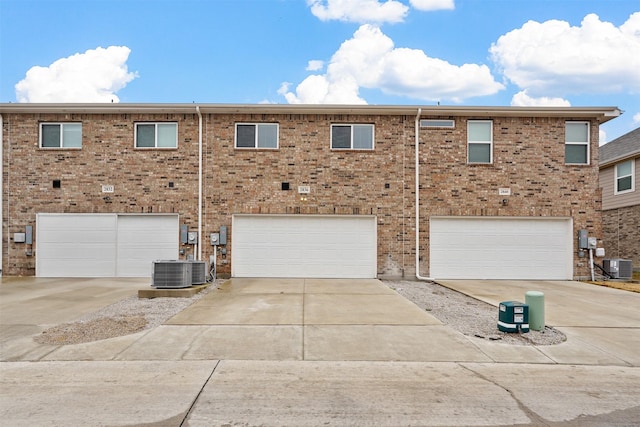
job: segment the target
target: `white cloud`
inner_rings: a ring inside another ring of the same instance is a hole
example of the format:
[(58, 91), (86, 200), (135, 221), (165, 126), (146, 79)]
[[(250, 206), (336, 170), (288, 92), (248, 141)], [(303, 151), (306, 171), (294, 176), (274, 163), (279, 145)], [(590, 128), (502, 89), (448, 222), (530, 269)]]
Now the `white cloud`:
[(284, 96), (285, 96), (287, 92), (288, 92), (291, 85), (291, 83), (289, 82), (283, 82), (280, 87), (277, 91), (278, 94)]
[(379, 89), (385, 93), (423, 100), (433, 101), (448, 100), (459, 102), (467, 98), (494, 94), (504, 87), (494, 80), (487, 65), (465, 64), (458, 66), (436, 58), (430, 58), (421, 50), (394, 47), (394, 42), (376, 26), (365, 24), (356, 31), (351, 39), (345, 41), (333, 55), (324, 75), (313, 75), (308, 77), (296, 87), (295, 93), (286, 91), (284, 95), (289, 103), (362, 103), (366, 102), (359, 96), (359, 88)]
[(606, 131), (603, 130), (601, 126), (599, 129), (599, 146), (601, 146), (608, 142), (607, 140), (607, 136)]
[(562, 98), (541, 97), (535, 98), (531, 97), (527, 94), (527, 90), (519, 92), (513, 96), (511, 103), (512, 106), (556, 106), (567, 107), (571, 106), (570, 102)]
[(491, 46), (490, 51), (494, 62), (500, 67), (506, 78), (521, 88), (525, 88), (535, 96), (593, 93), (640, 92), (640, 19), (640, 11), (631, 15), (627, 22), (618, 28), (608, 22), (602, 22), (596, 14), (590, 14), (585, 17), (579, 27), (572, 27), (566, 21), (552, 20), (541, 23), (529, 21), (520, 28), (503, 35)]
[(640, 124), (640, 113), (638, 113), (633, 116), (633, 120), (635, 124)]
[(354, 79), (348, 77), (331, 81), (324, 75), (313, 75), (308, 77), (297, 86), (295, 93), (287, 92), (283, 94), (288, 103), (293, 104), (366, 104), (366, 101), (359, 97), (358, 92), (358, 86)]
[(454, 0), (410, 0), (410, 3), (415, 9), (423, 11), (446, 10), (453, 10), (455, 7)]
[(306, 70), (311, 71), (316, 71), (321, 70), (324, 66), (324, 61), (320, 60), (309, 60), (308, 63)]
[(360, 23), (382, 23), (386, 22), (393, 23), (402, 22), (406, 16), (409, 8), (402, 3), (396, 0), (388, 0), (384, 1), (374, 0), (307, 0), (307, 4), (311, 7), (311, 13), (322, 21), (335, 20)]
[(126, 63), (131, 50), (125, 46), (111, 46), (105, 49), (101, 47), (57, 60), (47, 67), (35, 66), (28, 70), (24, 79), (15, 85), (17, 102), (120, 102), (116, 93), (137, 77), (137, 73), (129, 72)]
[(430, 101), (449, 100), (456, 102), (462, 102), (467, 98), (494, 94), (504, 87), (494, 80), (487, 65), (465, 64), (458, 66), (436, 58), (430, 58), (421, 50), (398, 48), (390, 52), (385, 59), (384, 70), (379, 81), (379, 88), (386, 93)]

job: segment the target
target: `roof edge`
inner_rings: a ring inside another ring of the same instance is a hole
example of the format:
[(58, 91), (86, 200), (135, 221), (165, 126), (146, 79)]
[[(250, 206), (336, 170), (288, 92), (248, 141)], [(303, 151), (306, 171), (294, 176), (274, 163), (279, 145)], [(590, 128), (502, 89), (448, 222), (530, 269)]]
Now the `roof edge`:
[(635, 150), (637, 151), (630, 152), (616, 158), (613, 158), (599, 163), (599, 167), (600, 169), (611, 166), (618, 163), (639, 157), (640, 157), (640, 150)]
[(0, 103), (0, 113), (26, 113), (113, 114), (136, 113), (195, 113), (197, 106), (202, 113), (241, 114), (348, 114), (363, 115), (367, 114), (386, 115), (416, 115), (419, 109), (423, 110), (420, 116), (491, 116), (495, 115), (541, 117), (545, 116), (566, 117), (590, 117), (597, 118), (603, 123), (619, 116), (623, 112), (617, 107), (524, 107), (502, 106), (455, 106), (385, 105), (286, 104), (238, 104), (156, 103)]

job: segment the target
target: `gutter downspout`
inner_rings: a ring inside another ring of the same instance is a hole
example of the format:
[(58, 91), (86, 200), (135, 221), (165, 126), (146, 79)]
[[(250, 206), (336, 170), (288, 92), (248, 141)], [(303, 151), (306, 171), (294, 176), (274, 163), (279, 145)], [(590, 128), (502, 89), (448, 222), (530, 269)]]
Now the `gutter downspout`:
[(419, 179), (419, 121), (421, 114), (421, 109), (419, 107), (415, 121), (415, 203), (416, 213), (415, 211), (416, 222), (415, 226), (416, 232), (415, 238), (416, 242), (415, 275), (418, 280), (428, 281), (432, 281), (435, 279), (428, 277), (424, 277), (420, 275), (420, 255), (419, 251), (420, 217), (420, 205), (419, 190), (420, 186)]
[(199, 106), (196, 104), (196, 110), (199, 119), (199, 123), (198, 158), (198, 236), (197, 260), (201, 260), (202, 256), (202, 201), (203, 193), (202, 176), (203, 170), (202, 166), (203, 152), (203, 128), (202, 115)]

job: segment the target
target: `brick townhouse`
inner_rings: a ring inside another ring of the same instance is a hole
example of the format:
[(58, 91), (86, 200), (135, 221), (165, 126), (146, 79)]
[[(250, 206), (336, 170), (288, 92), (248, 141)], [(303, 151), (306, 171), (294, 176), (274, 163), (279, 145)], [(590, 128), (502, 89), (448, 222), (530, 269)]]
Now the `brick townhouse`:
[(620, 114), (616, 107), (500, 107), (169, 104), (0, 104), (2, 127), (2, 274), (7, 275), (105, 277), (149, 276), (153, 259), (216, 259), (218, 274), (239, 277), (413, 277), (496, 279), (568, 279), (589, 275), (588, 256), (577, 244), (577, 230), (587, 230), (589, 236), (602, 239), (601, 192), (598, 182), (598, 126)]

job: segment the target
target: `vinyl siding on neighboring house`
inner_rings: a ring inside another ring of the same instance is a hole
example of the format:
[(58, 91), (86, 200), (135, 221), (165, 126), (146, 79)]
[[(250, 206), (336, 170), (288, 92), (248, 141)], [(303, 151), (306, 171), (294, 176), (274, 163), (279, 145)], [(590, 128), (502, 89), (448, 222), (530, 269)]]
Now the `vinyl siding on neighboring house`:
[(620, 194), (615, 194), (615, 166), (617, 163), (600, 170), (600, 185), (602, 188), (602, 201), (603, 211), (640, 204), (640, 180), (639, 176), (640, 168), (640, 158), (635, 158), (635, 180), (634, 191), (627, 192)]

